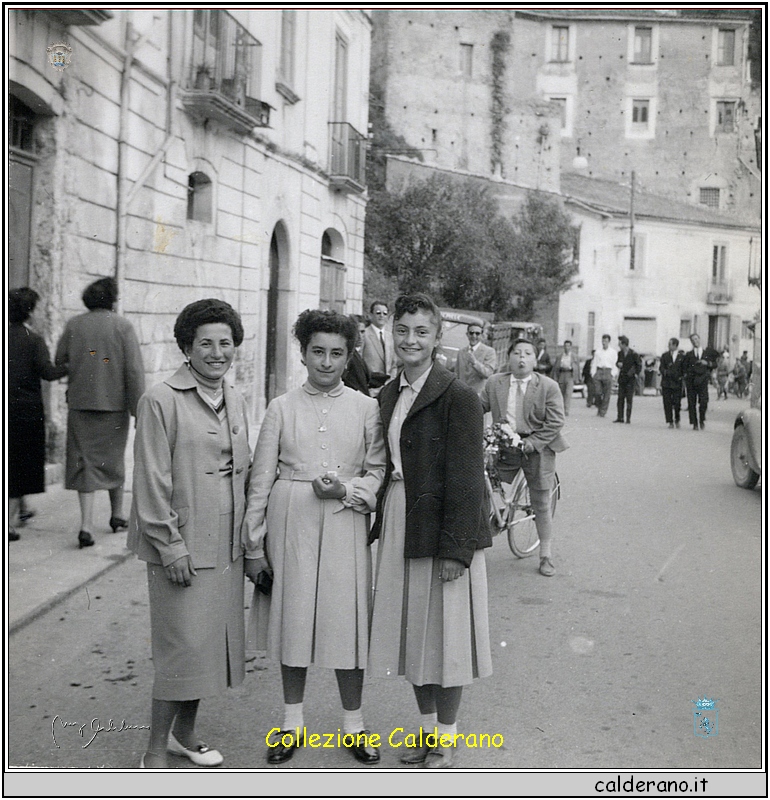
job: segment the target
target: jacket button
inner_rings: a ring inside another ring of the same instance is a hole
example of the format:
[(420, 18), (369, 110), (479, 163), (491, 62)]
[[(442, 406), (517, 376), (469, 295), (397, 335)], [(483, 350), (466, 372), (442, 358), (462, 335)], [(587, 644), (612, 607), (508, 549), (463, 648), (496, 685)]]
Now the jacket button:
[(238, 468), (235, 470), (236, 474), (241, 474), (239, 473), (243, 472), (243, 468)]
[(237, 435), (240, 429), (238, 425), (234, 425), (232, 429), (232, 433)]

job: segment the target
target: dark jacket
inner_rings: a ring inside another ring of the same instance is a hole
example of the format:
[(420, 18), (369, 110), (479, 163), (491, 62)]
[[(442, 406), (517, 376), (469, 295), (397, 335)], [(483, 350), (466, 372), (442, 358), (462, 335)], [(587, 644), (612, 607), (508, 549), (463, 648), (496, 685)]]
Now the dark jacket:
[(719, 353), (714, 349), (709, 347), (701, 348), (701, 359), (696, 359), (694, 350), (691, 350), (684, 355), (682, 367), (682, 372), (686, 383), (693, 385), (701, 385), (709, 382), (711, 371), (716, 368), (719, 358)]
[(53, 381), (66, 375), (66, 367), (53, 365), (50, 360), (49, 352), (44, 340), (39, 334), (20, 323), (9, 325), (8, 348), (8, 404), (14, 420), (27, 419), (41, 419), (43, 415), (43, 403), (40, 379)]
[(354, 350), (342, 375), (342, 381), (346, 386), (362, 393), (366, 396), (370, 396), (369, 390), (370, 374), (369, 368), (361, 355), (358, 351)]
[(642, 364), (640, 356), (634, 351), (630, 347), (624, 355), (622, 348), (618, 353), (618, 358), (616, 363), (619, 371), (618, 378), (618, 383), (628, 383), (633, 382), (640, 373), (642, 369)]
[(672, 357), (671, 351), (667, 351), (661, 355), (659, 370), (661, 377), (661, 388), (666, 389), (681, 389), (683, 375), (682, 370), (684, 359), (684, 354), (682, 350), (677, 351), (676, 356)]
[(592, 358), (588, 358), (585, 362), (582, 371), (582, 377), (585, 384), (589, 384), (591, 382), (592, 378), (591, 374)]
[(535, 368), (535, 372), (549, 376), (551, 375), (553, 365), (550, 356), (545, 349), (542, 354), (538, 356), (537, 362)]
[[(476, 550), (491, 546), (483, 464), (483, 414), (480, 401), (475, 391), (457, 379), (455, 374), (435, 362), (429, 376), (406, 417), (401, 431), (400, 442), (406, 498), (406, 527), (404, 553), (405, 558), (439, 557), (455, 559), (469, 566)], [(399, 380), (394, 380), (385, 385), (378, 398), (386, 436), (399, 394)], [(389, 450), (385, 482), (378, 498), (376, 520), (370, 535), (370, 543), (379, 537), (385, 494), (393, 470)]]

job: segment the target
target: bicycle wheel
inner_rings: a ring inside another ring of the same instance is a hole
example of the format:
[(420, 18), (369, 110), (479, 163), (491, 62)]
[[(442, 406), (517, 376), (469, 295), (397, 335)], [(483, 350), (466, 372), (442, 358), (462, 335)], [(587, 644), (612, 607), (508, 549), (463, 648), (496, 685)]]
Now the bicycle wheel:
[(513, 554), (519, 558), (523, 558), (531, 556), (539, 546), (539, 538), (537, 532), (534, 513), (532, 509), (528, 484), (521, 473), (516, 487), (509, 507), (508, 538), (509, 546)]

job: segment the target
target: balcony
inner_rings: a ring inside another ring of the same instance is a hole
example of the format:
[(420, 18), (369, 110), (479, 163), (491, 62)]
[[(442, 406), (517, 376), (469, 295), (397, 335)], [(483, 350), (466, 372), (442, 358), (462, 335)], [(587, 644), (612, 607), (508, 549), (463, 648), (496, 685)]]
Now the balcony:
[(348, 123), (338, 122), (330, 122), (330, 182), (333, 188), (346, 193), (355, 192), (362, 193), (365, 188), (366, 138)]
[(193, 11), (192, 55), (185, 88), (181, 95), (182, 102), (189, 113), (200, 118), (217, 120), (238, 133), (247, 133), (256, 127), (268, 127), (271, 106), (257, 98), (260, 82), (261, 44), (225, 10)]
[(732, 301), (732, 293), (728, 283), (713, 283), (710, 288), (707, 295), (707, 304), (712, 305), (726, 305)]
[(87, 10), (83, 9), (57, 9), (46, 12), (57, 18), (63, 24), (69, 26), (94, 26), (113, 18), (114, 11), (94, 9)]

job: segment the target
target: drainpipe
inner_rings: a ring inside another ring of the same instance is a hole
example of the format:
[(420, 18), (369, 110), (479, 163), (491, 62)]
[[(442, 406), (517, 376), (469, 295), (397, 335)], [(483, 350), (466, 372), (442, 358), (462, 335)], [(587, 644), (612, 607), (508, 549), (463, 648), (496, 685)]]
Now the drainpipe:
[(128, 208), (157, 165), (161, 161), (174, 138), (172, 129), (173, 113), (176, 95), (176, 85), (173, 79), (172, 61), (173, 23), (173, 14), (169, 14), (167, 33), (167, 83), (166, 136), (160, 147), (134, 184), (129, 188), (125, 175), (128, 145), (126, 138), (127, 124), (129, 109), (129, 90), (132, 65), (134, 54), (148, 36), (145, 34), (132, 41), (133, 27), (129, 21), (127, 27), (124, 65), (121, 80), (121, 94), (117, 180), (118, 184), (117, 209), (117, 232), (115, 277), (118, 287), (117, 312), (122, 313), (125, 281), (125, 270), (127, 251), (127, 224)]

